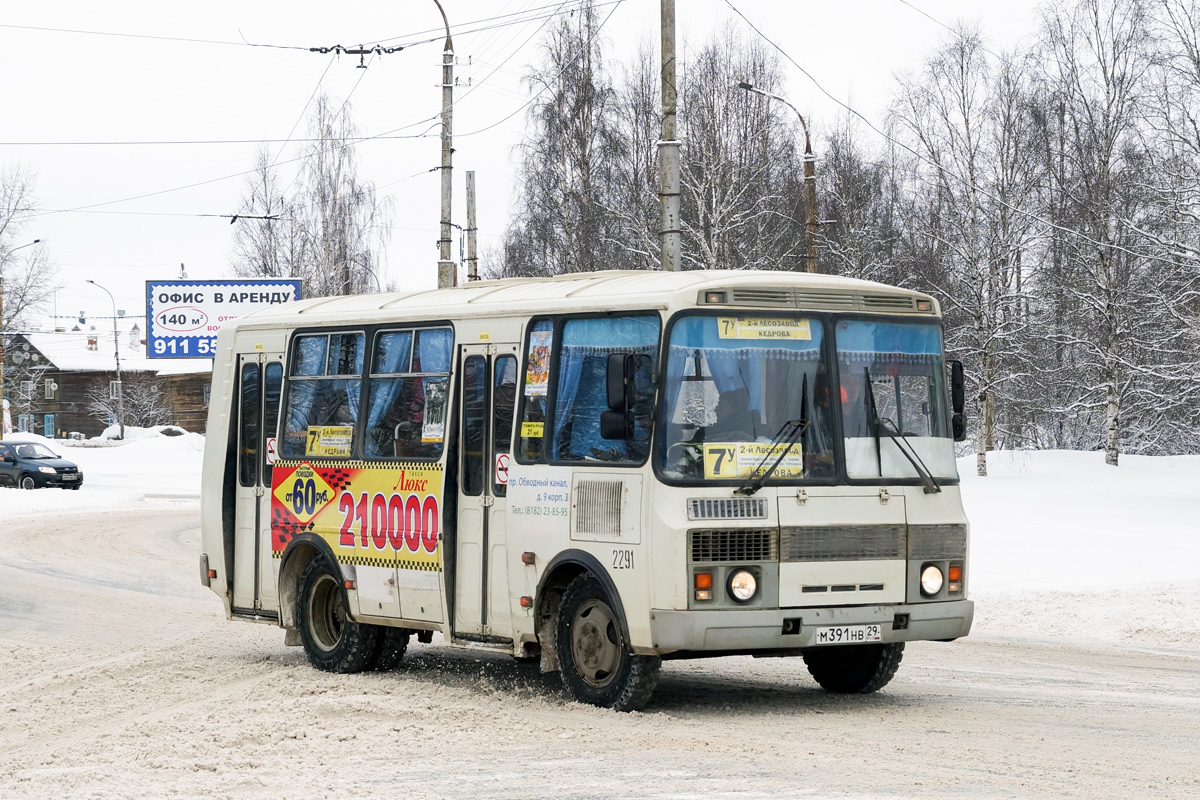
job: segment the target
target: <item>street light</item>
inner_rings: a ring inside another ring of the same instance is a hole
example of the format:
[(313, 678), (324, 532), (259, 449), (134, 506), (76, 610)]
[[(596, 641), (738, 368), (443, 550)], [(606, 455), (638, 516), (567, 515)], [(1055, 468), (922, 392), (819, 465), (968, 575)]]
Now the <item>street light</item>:
[(799, 119), (805, 136), (804, 181), (804, 203), (806, 259), (806, 268), (809, 273), (818, 273), (816, 243), (817, 225), (815, 179), (815, 157), (812, 150), (808, 127), (805, 119), (791, 102), (781, 96), (757, 88), (744, 81), (738, 84), (738, 88), (781, 102), (793, 110)]
[(123, 386), (121, 376), (120, 360), (119, 356), (120, 344), (117, 322), (115, 299), (109, 290), (90, 279), (86, 279), (87, 282), (100, 288), (108, 294), (112, 302), (113, 310), (114, 342), (118, 407), (117, 418), (119, 427), (120, 439), (124, 440), (125, 431), (123, 421)]
[(3, 300), (4, 296), (3, 285), (4, 276), (3, 267), (10, 254), (18, 250), (40, 243), (41, 239), (36, 239), (31, 242), (11, 249), (4, 253), (0, 259), (0, 438), (2, 440), (5, 432), (4, 411), (3, 407), (4, 401), (4, 377), (3, 370), (4, 348)]

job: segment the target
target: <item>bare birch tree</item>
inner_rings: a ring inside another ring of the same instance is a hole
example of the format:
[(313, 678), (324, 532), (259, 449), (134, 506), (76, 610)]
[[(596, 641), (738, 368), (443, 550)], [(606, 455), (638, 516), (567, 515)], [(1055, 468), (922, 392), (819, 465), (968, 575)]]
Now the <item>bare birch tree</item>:
[(1149, 41), (1150, 29), (1146, 5), (1142, 0), (1079, 0), (1069, 5), (1061, 1), (1044, 10), (1042, 37), (1045, 79), (1059, 97), (1069, 136), (1063, 158), (1073, 166), (1080, 238), (1074, 241), (1074, 268), (1062, 290), (1076, 313), (1076, 326), (1060, 334), (1062, 345), (1070, 350), (1076, 369), (1057, 378), (1071, 381), (1076, 395), (1067, 411), (1102, 417), (1106, 463), (1117, 466), (1121, 449), (1123, 406), (1139, 369), (1136, 337), (1131, 325), (1145, 319), (1136, 312), (1134, 285), (1144, 276), (1131, 245), (1140, 244), (1122, 220), (1131, 218), (1135, 164), (1131, 156), (1139, 151), (1138, 106), (1150, 65)]
[(349, 103), (337, 104), (324, 94), (316, 100), (309, 126), (310, 144), (302, 151), (293, 195), (280, 190), (281, 179), (266, 150), (259, 150), (242, 207), (247, 215), (275, 216), (279, 219), (248, 219), (235, 222), (245, 226), (235, 235), (233, 259), (235, 272), (242, 276), (287, 276), (303, 279), (306, 297), (367, 292), (385, 288), (382, 274), (386, 242), (391, 230), (392, 205), (389, 198), (378, 198), (374, 184), (359, 177), (355, 143), (360, 134), (352, 119)]
[(34, 313), (47, 302), (58, 287), (57, 272), (44, 247), (26, 247), (33, 239), (28, 220), (37, 207), (34, 176), (23, 166), (15, 165), (0, 170), (0, 278), (3, 282), (3, 316), (0, 320), (0, 332), (8, 332), (29, 322)]

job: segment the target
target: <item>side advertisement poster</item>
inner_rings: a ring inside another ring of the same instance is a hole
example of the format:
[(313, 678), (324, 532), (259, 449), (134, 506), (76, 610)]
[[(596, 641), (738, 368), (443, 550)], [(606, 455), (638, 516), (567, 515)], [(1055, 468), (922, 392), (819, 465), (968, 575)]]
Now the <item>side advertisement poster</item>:
[(385, 465), (348, 461), (280, 461), (274, 465), (271, 521), (273, 554), (278, 559), (294, 536), (303, 533), (318, 534), (330, 547), (338, 563), (435, 572), (441, 571), (440, 532), (443, 477), (441, 464), (419, 463), (390, 463)]

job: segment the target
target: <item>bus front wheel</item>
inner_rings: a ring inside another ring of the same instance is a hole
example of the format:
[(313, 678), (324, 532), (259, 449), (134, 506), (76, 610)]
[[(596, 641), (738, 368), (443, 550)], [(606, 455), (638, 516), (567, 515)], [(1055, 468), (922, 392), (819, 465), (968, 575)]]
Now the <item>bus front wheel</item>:
[(898, 643), (827, 646), (804, 650), (802, 654), (808, 670), (814, 679), (826, 690), (837, 693), (872, 693), (884, 687), (895, 675), (902, 659), (904, 642)]
[(633, 653), (623, 636), (620, 621), (602, 584), (592, 573), (584, 573), (573, 580), (565, 590), (559, 607), (555, 644), (563, 681), (570, 694), (578, 701), (620, 711), (639, 710), (650, 698), (654, 690), (661, 661), (657, 656), (640, 656)]
[(330, 565), (324, 557), (318, 556), (309, 563), (302, 577), (297, 612), (302, 643), (310, 663), (318, 669), (338, 673), (356, 673), (365, 669), (377, 652), (379, 631), (376, 626), (357, 623), (349, 615), (342, 590), (340, 570), (334, 565)]

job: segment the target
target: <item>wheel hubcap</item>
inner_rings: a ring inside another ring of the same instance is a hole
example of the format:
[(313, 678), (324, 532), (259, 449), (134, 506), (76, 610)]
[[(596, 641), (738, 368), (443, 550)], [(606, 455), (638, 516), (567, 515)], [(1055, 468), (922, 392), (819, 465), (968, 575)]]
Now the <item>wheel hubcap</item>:
[(337, 582), (330, 575), (322, 575), (313, 586), (308, 605), (309, 627), (314, 643), (324, 651), (329, 651), (335, 648), (341, 639), (347, 616)]
[(590, 685), (600, 687), (608, 685), (615, 676), (621, 660), (623, 648), (615, 616), (609, 607), (599, 600), (589, 600), (581, 606), (575, 616), (572, 627), (572, 651), (577, 672)]
[(35, 488), (35, 483), (32, 478), (27, 476), (22, 481), (22, 487), (27, 490), (31, 490)]

